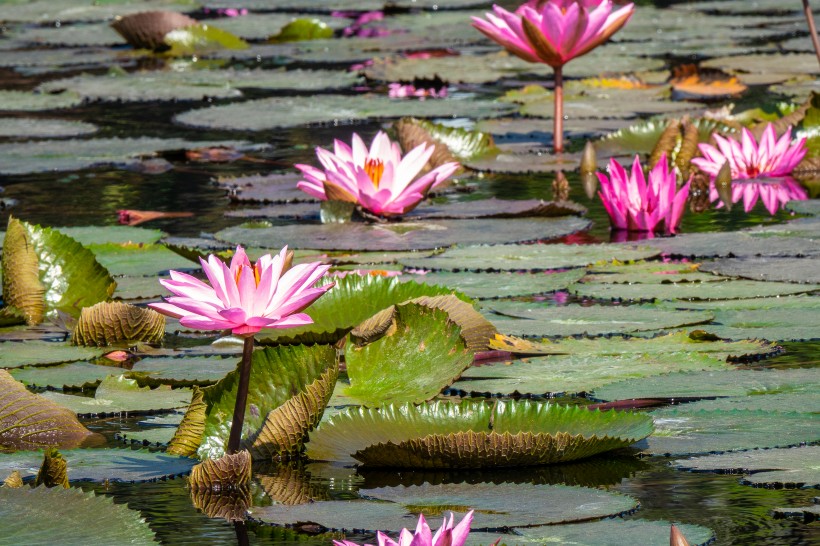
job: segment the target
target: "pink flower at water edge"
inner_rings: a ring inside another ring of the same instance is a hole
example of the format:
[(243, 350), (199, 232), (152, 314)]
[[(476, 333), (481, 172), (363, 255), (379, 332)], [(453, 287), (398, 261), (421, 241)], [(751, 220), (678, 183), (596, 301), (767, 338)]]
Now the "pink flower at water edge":
[(161, 279), (160, 283), (174, 295), (167, 298), (165, 302), (149, 304), (151, 308), (163, 314), (179, 319), (183, 326), (200, 330), (218, 330), (229, 329), (236, 335), (249, 337), (264, 328), (280, 329), (306, 325), (313, 322), (309, 315), (301, 312), (336, 284), (315, 285), (331, 267), (318, 262), (296, 265), (285, 271), (287, 260), (287, 246), (276, 256), (264, 255), (253, 265), (242, 247), (238, 246), (229, 266), (213, 254), (199, 261), (210, 284), (184, 273), (170, 270), (170, 280)]
[(634, 4), (629, 4), (613, 12), (613, 0), (549, 0), (543, 1), (531, 0), (512, 13), (496, 5), (492, 7), (495, 13), (486, 13), (487, 20), (477, 17), (472, 18), (474, 27), (515, 55), (529, 62), (540, 62), (555, 67), (561, 67), (572, 59), (585, 54), (607, 40), (628, 21), (634, 11)]
[[(778, 177), (776, 178), (737, 180), (732, 183), (732, 202), (736, 203), (742, 200), (744, 205), (744, 209), (747, 213), (753, 209), (759, 198), (769, 212), (772, 216), (783, 206), (791, 200), (805, 200), (809, 198), (807, 190), (800, 185), (796, 180), (790, 177)], [(710, 188), (710, 201), (714, 202), (721, 199), (716, 188), (713, 183)], [(722, 208), (725, 204), (721, 202), (715, 208)]]
[[(423, 515), (420, 514), (415, 533), (412, 533), (406, 528), (401, 531), (398, 542), (393, 540), (382, 532), (378, 532), (377, 537), (378, 546), (463, 546), (469, 533), (473, 515), (472, 509), (458, 524), (454, 526), (454, 518), (451, 512), (449, 522), (445, 516), (442, 526), (433, 534)], [(334, 546), (359, 546), (351, 541), (334, 541)]]
[(630, 174), (614, 159), (610, 159), (610, 176), (598, 172), (600, 187), (599, 195), (610, 217), (612, 225), (615, 229), (634, 231), (654, 232), (660, 223), (664, 223), (667, 232), (675, 233), (680, 222), (689, 192), (691, 178), (676, 193), (676, 172), (668, 167), (666, 156), (664, 153), (654, 168), (649, 172), (648, 179), (644, 174), (638, 157), (636, 154)]
[(405, 98), (414, 97), (423, 100), (427, 98), (444, 98), (448, 95), (446, 86), (439, 89), (434, 87), (428, 88), (418, 88), (411, 84), (391, 83), (388, 86), (388, 96), (391, 98)]
[(733, 180), (785, 176), (790, 174), (807, 153), (805, 136), (791, 145), (791, 126), (778, 140), (774, 125), (770, 123), (765, 129), (758, 144), (754, 136), (746, 127), (741, 130), (741, 141), (715, 134), (713, 136), (718, 148), (706, 143), (698, 144), (703, 157), (693, 158), (692, 163), (705, 173), (710, 175), (713, 180), (724, 163), (728, 160)]
[(456, 162), (446, 163), (417, 178), (434, 151), (434, 147), (421, 144), (403, 156), (398, 142), (392, 142), (386, 134), (381, 131), (374, 137), (369, 150), (359, 135), (354, 133), (351, 146), (336, 139), (333, 152), (317, 147), (317, 156), (324, 170), (303, 164), (294, 165), (302, 172), (304, 179), (297, 184), (298, 188), (320, 200), (333, 199), (355, 203), (366, 211), (379, 216), (395, 216), (405, 214), (414, 208), (426, 197), (427, 193), (452, 175), (461, 166)]

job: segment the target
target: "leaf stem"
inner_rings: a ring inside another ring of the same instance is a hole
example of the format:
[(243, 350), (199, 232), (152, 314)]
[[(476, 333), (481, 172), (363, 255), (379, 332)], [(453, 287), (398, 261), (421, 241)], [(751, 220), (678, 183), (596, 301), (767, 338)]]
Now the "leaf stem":
[(254, 338), (252, 335), (244, 338), (243, 354), (240, 369), (239, 383), (237, 390), (236, 401), (227, 448), (227, 454), (233, 454), (238, 452), (239, 450), (248, 394), (251, 366), (252, 355), (254, 348)]
[(553, 133), (554, 153), (561, 153), (564, 151), (563, 138), (563, 81), (562, 66), (554, 67), (554, 129)]
[(817, 30), (815, 24), (811, 7), (808, 0), (803, 0), (803, 5), (805, 17), (806, 17), (812, 41), (819, 63), (820, 63), (820, 41), (818, 38)]

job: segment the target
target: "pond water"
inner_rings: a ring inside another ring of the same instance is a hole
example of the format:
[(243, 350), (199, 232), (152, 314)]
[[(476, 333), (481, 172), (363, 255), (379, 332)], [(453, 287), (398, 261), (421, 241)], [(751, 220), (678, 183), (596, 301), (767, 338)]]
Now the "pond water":
[[(208, 127), (189, 127), (174, 118), (199, 108), (274, 97), (309, 96), (318, 102), (326, 95), (359, 96), (363, 84), (383, 95), (386, 79), (374, 79), (331, 90), (331, 84), (297, 92), (270, 87), (241, 88), (241, 98), (172, 99), (182, 86), (170, 89), (169, 100), (123, 101), (103, 95), (100, 100), (79, 101), (69, 108), (32, 110), (12, 105), (12, 96), (0, 96), (0, 121), (37, 118), (85, 122), (97, 127), (93, 135), (56, 140), (53, 152), (14, 146), (35, 140), (0, 131), (0, 223), (5, 226), (10, 214), (33, 224), (64, 227), (118, 225), (118, 210), (185, 212), (191, 216), (159, 219), (141, 225), (175, 237), (212, 239), (221, 230), (242, 224), (248, 212), (266, 205), (232, 202), (215, 180), (293, 170), (293, 163), (315, 164), (314, 147), (329, 147), (335, 137), (347, 141), (354, 130), (367, 141), (404, 112), (355, 121), (343, 120), (254, 130), (224, 128), (268, 115), (277, 103), (231, 117), (224, 115)], [(772, 112), (778, 102), (802, 103), (817, 86), (817, 67), (797, 2), (727, 0), (704, 2), (640, 2), (635, 18), (612, 42), (567, 68), (569, 81), (627, 71), (648, 82), (665, 81), (675, 67), (694, 62), (746, 77), (750, 89), (740, 96), (695, 102), (683, 110), (665, 94), (649, 99), (658, 109), (641, 110), (640, 99), (624, 100), (621, 89), (604, 98), (595, 85), (572, 90), (572, 102), (594, 101), (602, 116), (577, 115), (568, 110), (569, 158), (564, 171), (570, 186), (569, 199), (586, 207), (589, 228), (542, 242), (590, 245), (617, 241), (599, 197), (588, 198), (583, 189), (577, 166), (584, 143), (651, 117), (648, 111), (677, 116), (734, 104), (734, 113), (761, 106)], [(360, 490), (428, 484), (485, 484), (481, 494), (491, 496), (495, 484), (583, 486), (631, 496), (640, 506), (608, 514), (624, 521), (662, 521), (697, 525), (713, 530), (716, 544), (820, 545), (819, 522), (774, 516), (775, 508), (809, 506), (817, 502), (817, 489), (746, 485), (739, 475), (679, 470), (670, 463), (690, 453), (707, 453), (718, 449), (685, 450), (676, 455), (648, 454), (643, 444), (576, 462), (533, 468), (469, 471), (370, 470), (337, 464), (299, 461), (281, 465), (255, 465), (251, 497), (255, 509), (282, 502), (287, 493), (304, 490), (316, 502), (357, 499)], [(157, 74), (157, 89), (168, 74), (197, 72), (208, 59), (196, 63), (130, 56), (129, 48), (106, 36), (102, 12), (71, 20), (69, 0), (52, 4), (64, 20), (59, 24), (14, 0), (0, 0), (0, 91), (30, 92), (40, 86), (74, 76), (122, 77), (121, 71)], [(207, 516), (195, 506), (184, 475), (139, 483), (79, 481), (70, 485), (105, 496), (140, 513), (162, 544), (326, 544), (342, 535), (312, 524), (278, 527), (254, 517), (238, 524)], [(473, 15), (490, 8), (486, 2), (418, 2), (411, 0), (371, 27), (410, 29), (378, 38), (366, 57), (380, 57), (423, 48), (460, 50), (464, 56), (497, 53), (497, 46), (458, 30), (455, 22), (437, 27), (436, 16)], [(340, 78), (363, 53), (349, 53), (345, 41), (318, 49), (262, 45), (257, 27), (225, 17), (213, 21), (250, 40), (260, 55), (216, 55), (214, 70), (329, 69)], [(556, 168), (547, 161), (542, 173), (518, 174), (495, 168), (460, 175), (460, 185), (471, 190), (434, 196), (434, 204), (500, 199), (552, 199)], [(426, 116), (451, 126), (475, 128), (477, 119), (461, 103), (491, 101), (528, 84), (552, 85), (550, 71), (544, 67), (534, 73), (518, 68), (482, 76), (455, 74), (448, 90), (456, 114)], [(808, 217), (782, 208), (772, 216), (760, 202), (748, 213), (739, 203), (730, 211), (714, 209), (683, 215), (682, 234), (774, 229), (777, 236), (787, 221)], [(817, 370), (820, 345), (816, 329), (813, 335), (770, 338), (784, 348), (775, 357), (744, 359), (735, 367), (758, 370)], [(516, 117), (518, 105), (505, 115), (526, 124), (521, 134), (495, 133), (503, 153), (519, 154), (517, 161), (545, 165), (538, 157), (549, 157), (551, 118)], [(546, 309), (585, 307), (601, 311), (638, 309), (640, 298), (588, 295), (565, 287), (513, 297), (512, 305), (536, 303)], [(717, 334), (736, 340), (755, 337), (762, 327), (777, 332), (818, 323), (817, 285), (809, 285), (795, 320), (757, 324), (750, 318), (703, 321), (696, 328), (725, 327)], [(154, 175), (144, 172), (129, 150), (107, 154), (80, 149), (75, 140), (128, 138), (183, 139), (186, 146), (149, 146), (141, 155), (165, 158), (171, 169)], [(125, 439), (148, 414), (163, 416), (173, 411), (151, 411), (81, 417), (83, 425), (106, 436), (106, 448), (164, 450)], [(234, 142), (244, 155), (230, 162), (196, 162), (184, 153), (201, 142)], [(804, 395), (804, 416), (815, 428), (791, 444), (817, 444), (817, 389)], [(214, 336), (186, 334), (166, 336), (165, 347), (208, 347)], [(678, 299), (657, 297), (661, 311), (700, 310), (697, 296)], [(152, 7), (183, 10), (204, 19), (202, 6), (225, 7), (235, 3), (192, 2), (185, 9), (169, 2), (151, 2)], [(248, 2), (249, 19), (270, 16), (269, 9), (299, 4), (299, 2)], [(598, 402), (579, 388), (576, 396), (556, 396), (555, 402), (581, 406)], [(481, 300), (488, 317), (516, 315), (493, 300)], [(677, 330), (659, 318), (659, 324), (641, 329), (653, 335)], [(664, 251), (670, 268), (681, 267), (684, 252)], [(71, 92), (71, 82), (56, 85), (46, 96), (58, 97)], [(102, 7), (135, 11), (138, 2), (116, 1)], [(266, 225), (283, 226), (310, 222), (268, 217)], [(374, 541), (373, 535), (353, 530), (346, 537), (357, 542)], [(804, 182), (816, 212), (817, 180)], [(468, 393), (464, 386), (481, 377), (463, 380), (446, 394)], [(801, 232), (804, 238), (817, 242), (816, 222)], [(707, 262), (700, 247), (692, 247), (690, 262)], [(759, 237), (760, 248), (780, 245), (782, 240)], [(337, 1), (339, 9), (362, 9), (357, 2)], [(55, 55), (52, 61), (39, 60), (27, 51)], [(634, 153), (623, 148), (614, 154), (623, 162)], [(625, 331), (604, 329), (601, 333), (619, 338)], [(408, 42), (406, 47), (390, 49), (390, 40)], [(431, 17), (428, 28), (409, 19)], [(328, 21), (326, 6), (310, 3)], [(202, 83), (206, 96), (220, 85)], [(68, 393), (93, 397), (93, 388)], [(513, 390), (491, 393), (509, 400)], [(230, 247), (236, 240), (216, 242), (216, 247)], [(774, 448), (779, 442), (744, 445)], [(717, 254), (725, 256), (735, 247), (722, 247)], [(506, 536), (501, 543), (516, 544), (515, 536)], [(388, 269), (401, 266), (381, 263), (372, 267)], [(749, 328), (748, 336), (736, 337), (742, 328)], [(801, 298), (785, 290), (783, 298)], [(305, 16), (295, 7), (286, 13)], [(90, 88), (76, 87), (81, 97)], [(805, 253), (816, 260), (816, 248)]]

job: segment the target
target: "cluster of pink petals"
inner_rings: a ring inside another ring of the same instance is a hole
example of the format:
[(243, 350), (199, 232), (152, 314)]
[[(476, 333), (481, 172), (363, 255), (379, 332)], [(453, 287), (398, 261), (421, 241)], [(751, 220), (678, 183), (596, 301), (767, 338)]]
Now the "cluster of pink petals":
[(613, 227), (620, 230), (653, 232), (662, 221), (667, 232), (674, 233), (679, 225), (688, 196), (691, 179), (676, 192), (676, 172), (668, 167), (666, 156), (664, 153), (646, 179), (637, 154), (634, 160), (631, 173), (627, 174), (626, 170), (614, 159), (610, 160), (609, 177), (602, 173), (598, 173), (600, 185), (599, 195), (610, 217)]
[(730, 165), (733, 180), (783, 176), (790, 174), (806, 154), (806, 139), (802, 138), (792, 145), (791, 140), (791, 126), (778, 141), (773, 123), (769, 124), (764, 131), (759, 144), (748, 129), (743, 128), (740, 142), (732, 138), (726, 138), (716, 134), (712, 136), (717, 144), (717, 148), (709, 144), (699, 144), (699, 149), (703, 156), (691, 160), (700, 170), (714, 178), (724, 163), (728, 160)]
[(540, 62), (559, 68), (572, 59), (585, 54), (607, 40), (628, 21), (635, 9), (631, 3), (613, 12), (613, 0), (532, 0), (520, 6), (514, 14), (494, 4), (494, 13), (486, 13), (486, 20), (473, 16), (473, 26), (517, 56), (529, 62)]
[(392, 142), (386, 134), (380, 131), (375, 137), (369, 149), (358, 134), (353, 134), (351, 147), (337, 139), (334, 144), (334, 153), (317, 146), (316, 154), (324, 170), (302, 164), (295, 165), (302, 173), (305, 179), (296, 184), (299, 189), (321, 200), (333, 199), (355, 203), (367, 212), (382, 216), (395, 216), (407, 213), (422, 201), (430, 190), (451, 176), (460, 167), (457, 162), (446, 163), (417, 178), (434, 151), (434, 147), (421, 144), (403, 156), (398, 143)]
[(212, 10), (206, 7), (202, 9), (205, 14), (214, 13), (220, 16), (234, 17), (243, 16), (248, 14), (248, 10), (245, 8), (218, 8)]
[[(797, 181), (790, 177), (781, 177), (758, 180), (740, 180), (732, 183), (732, 202), (737, 204), (742, 198), (745, 212), (749, 212), (756, 204), (759, 198), (763, 203), (770, 214), (774, 215), (780, 207), (793, 200), (808, 200), (808, 192)], [(710, 189), (710, 201), (716, 201), (720, 199), (717, 189), (713, 184)], [(720, 208), (725, 204), (721, 202), (716, 207)]]
[[(469, 533), (473, 515), (472, 509), (455, 527), (453, 523), (453, 516), (451, 512), (449, 521), (445, 518), (442, 526), (433, 534), (423, 515), (420, 515), (416, 530), (413, 534), (406, 528), (401, 531), (398, 542), (394, 541), (382, 532), (378, 532), (377, 537), (378, 546), (463, 546)], [(359, 546), (351, 541), (339, 541), (333, 540), (335, 546)]]
[(416, 97), (423, 101), (426, 98), (443, 98), (447, 96), (447, 88), (443, 87), (439, 89), (433, 88), (416, 88), (413, 84), (390, 83), (388, 86), (388, 94), (390, 98), (401, 98)]
[(376, 21), (380, 21), (384, 19), (384, 12), (380, 10), (374, 10), (365, 12), (347, 11), (333, 11), (330, 15), (337, 17), (354, 18), (353, 22), (342, 30), (342, 36), (347, 37), (353, 36), (366, 38), (371, 37), (378, 37), (391, 34), (392, 30), (382, 27), (369, 27), (364, 25)]
[(274, 257), (264, 255), (252, 265), (242, 246), (237, 248), (229, 266), (212, 254), (207, 260), (199, 259), (210, 285), (190, 275), (170, 270), (170, 280), (161, 279), (160, 283), (175, 295), (163, 302), (148, 305), (160, 313), (177, 318), (183, 326), (200, 330), (216, 330), (231, 329), (234, 335), (250, 336), (265, 328), (281, 329), (311, 324), (313, 319), (301, 312), (336, 284), (334, 282), (315, 288), (316, 283), (330, 267), (319, 262), (297, 265), (283, 272), (286, 263), (287, 247)]

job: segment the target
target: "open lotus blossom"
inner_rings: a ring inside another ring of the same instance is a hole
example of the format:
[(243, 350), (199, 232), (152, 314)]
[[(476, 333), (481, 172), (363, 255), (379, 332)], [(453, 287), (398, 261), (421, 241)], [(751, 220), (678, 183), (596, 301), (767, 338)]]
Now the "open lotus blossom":
[(622, 230), (654, 232), (660, 223), (664, 221), (665, 229), (670, 233), (675, 233), (680, 222), (691, 183), (691, 177), (676, 193), (676, 170), (669, 170), (665, 153), (646, 178), (637, 155), (634, 160), (631, 173), (627, 174), (626, 170), (614, 159), (610, 160), (609, 177), (602, 173), (598, 173), (600, 185), (599, 195), (610, 217), (613, 228)]
[[(419, 517), (416, 530), (413, 534), (406, 528), (401, 531), (398, 542), (393, 540), (382, 532), (378, 532), (377, 537), (378, 546), (463, 546), (469, 533), (473, 515), (472, 509), (456, 526), (453, 525), (454, 519), (452, 512), (448, 521), (445, 516), (443, 524), (434, 536), (422, 513)], [(351, 541), (339, 541), (333, 540), (335, 546), (359, 546)]]
[(179, 319), (183, 326), (203, 330), (231, 329), (233, 334), (248, 337), (265, 328), (281, 329), (311, 324), (312, 320), (303, 310), (335, 285), (330, 283), (318, 287), (314, 286), (330, 267), (319, 262), (297, 265), (287, 270), (287, 246), (277, 256), (265, 255), (252, 264), (243, 248), (238, 246), (229, 266), (212, 254), (207, 260), (201, 259), (202, 268), (210, 284), (185, 273), (170, 271), (171, 280), (161, 279), (160, 283), (175, 295), (167, 298), (166, 302), (149, 304), (156, 311)]
[(434, 151), (434, 147), (420, 144), (402, 157), (399, 144), (391, 141), (385, 133), (379, 131), (368, 149), (359, 135), (354, 133), (351, 147), (336, 139), (333, 153), (317, 146), (316, 154), (324, 170), (302, 164), (295, 165), (302, 173), (305, 179), (296, 184), (298, 188), (321, 200), (331, 199), (355, 203), (366, 211), (379, 216), (394, 216), (406, 213), (416, 207), (426, 196), (429, 191), (451, 176), (460, 167), (457, 162), (446, 163), (417, 178)]
[(388, 84), (388, 96), (391, 98), (402, 98), (415, 97), (421, 100), (428, 98), (443, 98), (447, 96), (447, 87), (442, 87), (438, 89), (434, 87), (426, 88), (419, 88), (411, 84), (393, 83)]
[(555, 76), (554, 148), (556, 152), (563, 152), (563, 87), (562, 66), (572, 59), (585, 54), (606, 41), (628, 21), (634, 11), (634, 7), (631, 3), (613, 12), (613, 0), (530, 0), (512, 13), (497, 5), (492, 6), (494, 13), (486, 13), (486, 20), (473, 16), (473, 26), (488, 37), (505, 47), (508, 51), (526, 61), (544, 63), (553, 67)]
[[(808, 192), (797, 181), (790, 177), (781, 177), (776, 178), (745, 180), (741, 180), (733, 183), (731, 188), (732, 194), (732, 202), (736, 203), (742, 199), (745, 211), (749, 212), (756, 204), (759, 198), (772, 216), (784, 205), (792, 200), (808, 200)], [(710, 188), (710, 201), (714, 202), (720, 199), (717, 188), (713, 184)], [(720, 208), (725, 204), (721, 202), (716, 207)]]
[(773, 123), (768, 124), (758, 144), (749, 129), (742, 128), (740, 142), (730, 137), (723, 137), (717, 134), (712, 135), (718, 148), (706, 143), (698, 144), (703, 157), (693, 158), (692, 163), (705, 173), (709, 174), (713, 180), (724, 163), (729, 162), (733, 180), (784, 176), (790, 174), (807, 153), (805, 137), (791, 144), (791, 126), (778, 141)]

